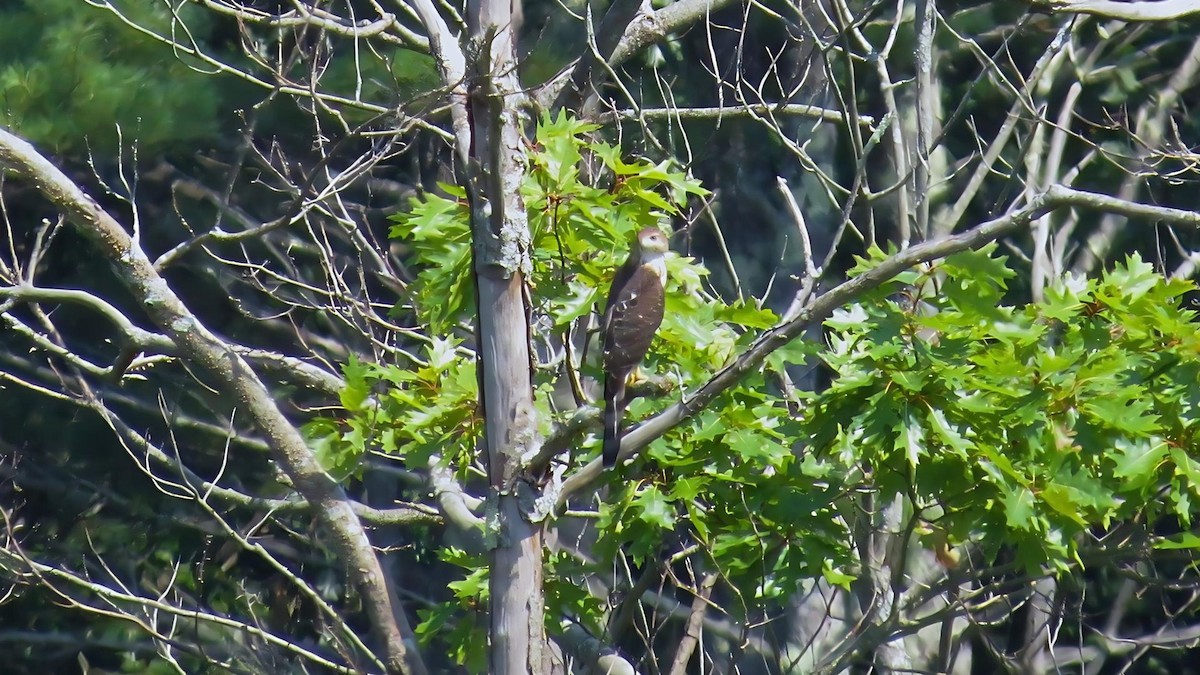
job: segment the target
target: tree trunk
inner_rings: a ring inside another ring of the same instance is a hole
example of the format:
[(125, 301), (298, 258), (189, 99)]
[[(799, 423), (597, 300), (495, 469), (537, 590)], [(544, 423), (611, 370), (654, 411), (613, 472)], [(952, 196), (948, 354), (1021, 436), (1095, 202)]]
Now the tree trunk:
[(511, 7), (509, 0), (478, 0), (467, 7), (470, 36), (468, 102), (472, 141), (468, 168), (478, 307), (479, 373), (485, 421), (485, 442), (492, 499), (488, 509), (492, 551), (490, 577), (491, 671), (498, 675), (512, 675), (543, 672), (546, 666), (540, 525), (529, 521), (523, 511), (535, 489), (522, 476), (521, 458), (536, 444), (536, 413), (532, 398), (530, 336), (524, 284), (529, 270), (530, 233), (520, 191), (524, 170), (524, 148), (519, 111), (523, 102), (516, 70)]

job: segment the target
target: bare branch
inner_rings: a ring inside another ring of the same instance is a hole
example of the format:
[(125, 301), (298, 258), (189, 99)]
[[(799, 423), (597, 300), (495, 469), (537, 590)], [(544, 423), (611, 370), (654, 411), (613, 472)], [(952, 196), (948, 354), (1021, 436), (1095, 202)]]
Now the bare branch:
[(683, 636), (678, 646), (669, 671), (669, 675), (684, 675), (689, 661), (700, 638), (700, 632), (704, 615), (708, 607), (708, 601), (717, 580), (717, 575), (713, 573), (705, 574), (691, 606), (691, 613), (686, 623)]
[(1134, 22), (1151, 22), (1175, 20), (1200, 12), (1200, 6), (1192, 0), (1147, 0), (1128, 2), (1109, 0), (1035, 0), (1034, 6), (1043, 6), (1053, 12), (1064, 13), (1083, 14)]
[(342, 554), (350, 574), (360, 588), (377, 637), (386, 648), (388, 667), (415, 673), (425, 673), (424, 665), (415, 649), (416, 642), (404, 613), (395, 611), (377, 556), (343, 489), (325, 473), (301, 435), (281, 411), (259, 378), (235, 351), (209, 331), (185, 306), (120, 224), (81, 189), (25, 141), (0, 128), (0, 161), (31, 181), (49, 201), (62, 209), (76, 228), (113, 264), (122, 281), (145, 305), (150, 318), (177, 344), (183, 358), (208, 373), (241, 403), (299, 492), (315, 507), (317, 517), (333, 536), (331, 543)]
[[(132, 594), (128, 590), (111, 588), (68, 571), (44, 564), (8, 548), (0, 547), (0, 572), (21, 577), (31, 577), (63, 598), (80, 607), (88, 607), (68, 593), (54, 588), (47, 580), (61, 581), (77, 590), (94, 595), (108, 603), (129, 604), (198, 622), (235, 630), (260, 639), (337, 673), (355, 673), (354, 669), (331, 661), (319, 654), (250, 624), (203, 611), (183, 608), (161, 600)], [(170, 640), (152, 625), (130, 613), (119, 611), (109, 612), (113, 617), (133, 622), (146, 632), (159, 639)], [(97, 608), (90, 608), (94, 611), (104, 612)]]
[(447, 523), (452, 525), (465, 537), (464, 548), (470, 552), (479, 553), (484, 552), (484, 521), (474, 514), (468, 503), (470, 499), (449, 469), (443, 466), (440, 457), (432, 456), (429, 463), (430, 478), (435, 498)]
[(355, 39), (365, 39), (376, 37), (424, 50), (428, 48), (428, 40), (401, 25), (394, 14), (384, 13), (374, 20), (365, 19), (352, 21), (316, 7), (307, 7), (301, 3), (295, 3), (291, 11), (273, 14), (242, 5), (214, 0), (197, 0), (200, 4), (216, 13), (232, 17), (247, 24), (273, 28), (291, 28), (305, 26), (315, 27), (334, 35)]
[(637, 671), (627, 660), (623, 658), (613, 649), (607, 646), (600, 640), (591, 635), (581, 626), (575, 623), (570, 623), (561, 634), (554, 636), (554, 640), (562, 647), (563, 651), (584, 663), (593, 663), (592, 672), (606, 673), (606, 675), (636, 675)]
[[(732, 4), (734, 0), (680, 0), (655, 11), (648, 11), (650, 6), (647, 2), (641, 6), (640, 11), (625, 28), (623, 34), (608, 59), (608, 65), (614, 67), (622, 63), (644, 48), (662, 39), (672, 32), (681, 30), (707, 17), (713, 12)], [(572, 80), (574, 68), (568, 68), (541, 86), (532, 96), (543, 105), (548, 107), (559, 98), (561, 92)]]
[[(1024, 98), (1029, 94), (1025, 92), (1019, 92), (1005, 120), (988, 146), (975, 170), (948, 213), (940, 217), (933, 224), (933, 234), (940, 235), (952, 232), (961, 219), (1006, 146), (1021, 119), (1020, 111), (1026, 109), (1029, 104)], [(1036, 84), (1051, 66), (1066, 44), (1072, 28), (1071, 23), (1062, 27), (1031, 71), (1029, 81)]]
[[(1116, 196), (1126, 200), (1136, 200), (1147, 183), (1143, 167), (1138, 165), (1148, 162), (1153, 154), (1159, 152), (1172, 114), (1184, 93), (1190, 90), (1200, 73), (1200, 39), (1195, 39), (1188, 53), (1162, 89), (1153, 99), (1142, 105), (1136, 114), (1132, 135), (1141, 147), (1137, 163), (1131, 169), (1123, 180)], [(1113, 213), (1102, 218), (1098, 227), (1088, 235), (1073, 266), (1073, 270), (1083, 273), (1090, 271), (1105, 258), (1108, 252), (1117, 239), (1123, 224), (1122, 219)]]
[(165, 353), (172, 353), (175, 348), (174, 341), (164, 336), (147, 331), (133, 324), (121, 311), (102, 299), (84, 291), (67, 289), (40, 288), (25, 284), (0, 288), (0, 298), (9, 298), (26, 302), (46, 302), (79, 304), (92, 308), (113, 324), (131, 344), (141, 349), (154, 350)]
[(934, 142), (935, 109), (938, 105), (937, 86), (934, 74), (934, 57), (933, 44), (937, 10), (933, 0), (918, 0), (916, 10), (917, 43), (916, 48), (917, 82), (916, 111), (917, 122), (916, 157), (914, 184), (917, 235), (923, 238), (929, 236), (930, 195), (929, 190), (931, 178), (930, 155)]
[[(806, 104), (746, 104), (741, 106), (713, 107), (645, 108), (638, 110), (621, 109), (599, 115), (598, 120), (604, 123), (615, 118), (652, 120), (663, 119), (672, 119), (685, 120), (735, 118), (747, 115), (767, 115), (790, 116), (842, 123), (846, 123), (848, 119), (847, 115), (839, 111)], [(856, 117), (854, 121), (863, 126), (872, 127), (875, 123), (875, 117), (863, 115)]]

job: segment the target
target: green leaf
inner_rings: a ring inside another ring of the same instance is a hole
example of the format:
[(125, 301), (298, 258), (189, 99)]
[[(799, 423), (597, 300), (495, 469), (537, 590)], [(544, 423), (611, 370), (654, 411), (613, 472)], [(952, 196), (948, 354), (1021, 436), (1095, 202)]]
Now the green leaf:
[[(740, 325), (748, 328), (765, 329), (773, 327), (778, 323), (779, 318), (771, 309), (760, 308), (751, 303), (744, 301), (738, 301), (733, 304), (718, 307), (714, 315), (717, 320)], [(697, 286), (700, 279), (696, 279)]]
[(1168, 455), (1169, 447), (1161, 440), (1141, 440), (1134, 442), (1120, 438), (1116, 443), (1116, 464), (1114, 476), (1125, 480), (1128, 487), (1135, 488), (1151, 484)]
[(1020, 487), (1006, 496), (1004, 500), (1005, 513), (1008, 526), (1014, 529), (1026, 531), (1032, 531), (1035, 527), (1036, 512), (1035, 507), (1035, 499), (1033, 493), (1026, 488)]
[(829, 584), (840, 587), (847, 591), (850, 591), (850, 584), (855, 581), (856, 577), (834, 569), (830, 567), (825, 567), (822, 571), (822, 577)]
[(371, 387), (367, 380), (369, 368), (352, 353), (342, 368), (345, 385), (339, 396), (342, 406), (348, 410), (359, 410), (370, 395)]
[(1193, 492), (1200, 494), (1200, 462), (1194, 459), (1178, 448), (1172, 448), (1170, 452), (1171, 459), (1177, 468), (1177, 473), (1185, 479), (1187, 484)]
[(737, 429), (725, 436), (725, 442), (728, 448), (732, 451), (743, 461), (755, 466), (764, 467), (770, 465), (778, 466), (784, 459), (790, 456), (790, 450), (766, 433), (745, 428)]
[(1090, 398), (1082, 405), (1082, 409), (1094, 416), (1098, 420), (1115, 429), (1135, 435), (1144, 435), (1152, 433), (1159, 429), (1159, 417), (1152, 412), (1153, 402), (1140, 388), (1129, 387), (1112, 390), (1105, 386), (1096, 396)]
[(1071, 487), (1052, 483), (1044, 488), (1040, 495), (1043, 501), (1058, 513), (1072, 520), (1082, 527), (1087, 527), (1087, 521), (1080, 512), (1080, 496), (1078, 491)]
[(480, 568), (475, 570), (464, 578), (460, 580), (449, 582), (447, 586), (459, 600), (477, 600), (481, 602), (486, 602), (489, 596), (489, 581), (485, 569)]
[(673, 529), (675, 522), (675, 512), (671, 503), (661, 491), (655, 486), (651, 485), (640, 490), (634, 500), (633, 505), (637, 508), (638, 516), (642, 521), (664, 530)]
[(965, 457), (972, 444), (948, 422), (943, 411), (937, 408), (929, 408), (927, 416), (931, 429), (939, 440), (947, 447), (956, 453)]
[(321, 467), (337, 481), (343, 480), (356, 472), (365, 453), (365, 437), (360, 424), (353, 424), (350, 429), (339, 435), (330, 428), (329, 433), (309, 438), (309, 446)]
[(906, 412), (896, 423), (895, 432), (896, 430), (894, 449), (902, 452), (907, 462), (909, 468), (915, 468), (920, 462), (922, 456), (926, 454), (924, 430), (919, 423), (916, 418)]
[(1179, 534), (1163, 537), (1157, 537), (1152, 540), (1152, 547), (1159, 550), (1183, 550), (1200, 549), (1200, 534), (1192, 532), (1184, 532)]
[(596, 288), (573, 282), (570, 286), (571, 294), (559, 305), (553, 314), (556, 326), (564, 326), (592, 311), (600, 298), (600, 290)]

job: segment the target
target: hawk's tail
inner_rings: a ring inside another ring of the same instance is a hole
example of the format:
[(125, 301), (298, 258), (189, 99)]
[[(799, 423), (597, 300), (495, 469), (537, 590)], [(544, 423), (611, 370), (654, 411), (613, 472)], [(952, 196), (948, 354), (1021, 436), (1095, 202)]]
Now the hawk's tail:
[(622, 400), (624, 396), (624, 379), (615, 382), (616, 378), (606, 376), (605, 381), (603, 423), (603, 439), (602, 454), (603, 466), (607, 468), (615, 465), (620, 450), (621, 440), (620, 430), (622, 414)]

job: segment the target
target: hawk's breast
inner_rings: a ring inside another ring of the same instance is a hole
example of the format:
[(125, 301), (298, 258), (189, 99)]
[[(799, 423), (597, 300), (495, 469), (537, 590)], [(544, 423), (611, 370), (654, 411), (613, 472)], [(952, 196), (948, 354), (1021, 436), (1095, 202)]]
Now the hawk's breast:
[(663, 318), (665, 263), (660, 259), (637, 267), (620, 289), (615, 289), (605, 331), (604, 358), (605, 369), (611, 372), (632, 369), (643, 359)]

